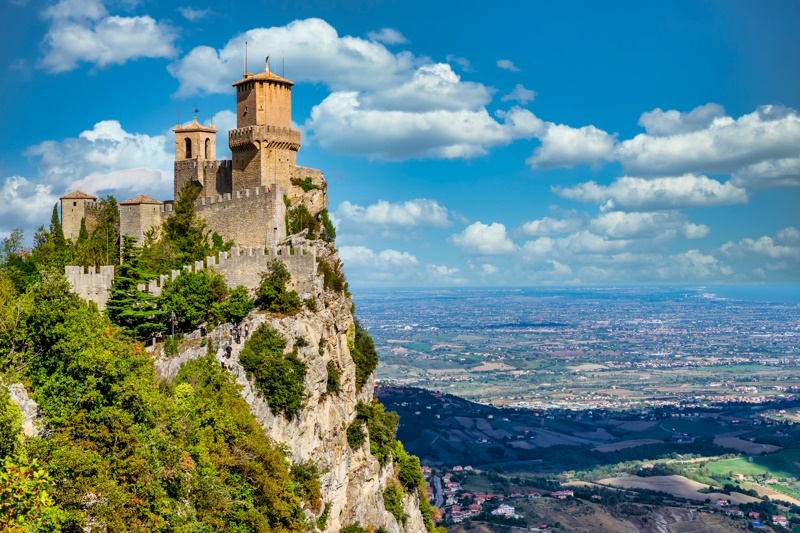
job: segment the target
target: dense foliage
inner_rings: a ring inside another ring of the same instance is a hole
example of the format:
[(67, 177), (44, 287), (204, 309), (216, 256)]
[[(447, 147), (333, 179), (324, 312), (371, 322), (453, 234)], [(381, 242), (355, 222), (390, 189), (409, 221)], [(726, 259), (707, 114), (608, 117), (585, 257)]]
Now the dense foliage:
[(227, 319), (230, 314), (226, 311), (230, 305), (229, 295), (223, 276), (210, 269), (197, 272), (184, 272), (173, 280), (167, 280), (160, 301), (161, 308), (168, 318), (173, 311), (176, 316), (176, 331), (187, 332), (195, 329), (204, 322), (217, 323)]
[(320, 232), (320, 223), (308, 210), (304, 204), (299, 204), (288, 211), (288, 225), (287, 232), (291, 235), (297, 234), (304, 230), (308, 230), (306, 238), (310, 240), (314, 240)]
[(320, 511), (322, 504), (320, 473), (318, 467), (312, 461), (304, 461), (291, 466), (291, 476), (294, 483), (296, 495), (308, 503), (311, 510), (316, 514)]
[(337, 292), (348, 291), (348, 285), (343, 274), (340, 263), (333, 265), (323, 260), (318, 260), (318, 273), (323, 274), (323, 285), (325, 289)]
[(160, 228), (155, 228), (146, 234), (142, 246), (142, 263), (151, 279), (172, 269), (180, 269), (197, 261), (202, 261), (207, 257), (231, 249), (233, 242), (224, 242), (218, 234), (208, 232), (205, 222), (195, 214), (194, 205), (201, 191), (199, 184), (189, 182), (179, 193), (173, 204), (173, 214), (165, 220)]
[(62, 526), (68, 519), (67, 513), (54, 503), (51, 493), (53, 489), (53, 481), (43, 469), (39, 468), (35, 460), (29, 465), (23, 460), (16, 461), (7, 456), (0, 471), (0, 530), (7, 532), (19, 532), (56, 533), (62, 531)]
[(328, 393), (337, 392), (341, 389), (340, 378), (340, 373), (338, 368), (336, 364), (333, 360), (329, 360), (326, 366), (327, 374), (327, 378), (326, 389)]
[(106, 306), (106, 313), (113, 322), (120, 327), (125, 334), (140, 340), (146, 339), (156, 334), (166, 332), (165, 313), (159, 306), (158, 298), (138, 288), (140, 284), (145, 284), (148, 280), (141, 263), (141, 249), (135, 245), (135, 239), (126, 235), (123, 239), (122, 254), (122, 264), (116, 267), (113, 287), (111, 291), (111, 296)]
[(393, 445), (399, 419), (398, 413), (390, 412), (385, 412), (383, 405), (377, 402), (370, 404), (359, 402), (356, 407), (357, 412), (356, 417), (348, 429), (348, 441), (351, 447), (356, 447), (361, 445), (364, 439), (363, 428), (367, 426), (370, 442), (370, 453), (375, 456), (382, 465), (391, 457)]
[[(109, 531), (303, 531), (304, 518), (285, 456), (269, 442), (241, 397), (231, 375), (221, 370), (212, 356), (185, 364), (174, 383), (158, 383), (150, 358), (139, 344), (127, 337), (104, 316), (70, 292), (64, 275), (44, 270), (41, 281), (28, 287), (24, 294), (9, 294), (12, 300), (28, 300), (35, 313), (23, 314), (25, 341), (16, 348), (25, 364), (20, 366), (21, 377), (33, 392), (53, 436), (46, 439), (28, 437), (19, 451), (11, 454), (0, 483), (1, 496), (0, 518), (6, 522), (23, 520), (42, 525), (40, 531), (58, 531), (53, 520), (63, 521), (63, 530), (78, 531), (90, 521)], [(27, 460), (35, 460), (46, 469), (42, 472)], [(8, 494), (20, 495), (15, 501)]]
[(348, 347), (350, 350), (350, 354), (356, 366), (356, 384), (359, 391), (367, 381), (377, 366), (378, 362), (378, 356), (372, 339), (368, 332), (361, 326), (360, 322), (356, 320), (354, 329), (352, 342), (348, 340)]
[(389, 483), (383, 493), (384, 505), (385, 509), (393, 515), (399, 524), (405, 524), (408, 517), (403, 508), (402, 502), (404, 494), (402, 488), (395, 483)]
[(306, 371), (306, 364), (298, 358), (296, 352), (284, 353), (286, 339), (270, 325), (262, 324), (255, 330), (247, 341), (239, 356), (240, 363), (247, 373), (249, 378), (253, 378), (257, 388), (266, 399), (273, 414), (283, 413), (288, 420), (303, 408), (303, 399), (305, 391), (304, 382)]
[(273, 259), (268, 263), (266, 272), (262, 273), (260, 285), (256, 293), (257, 299), (257, 303), (260, 309), (267, 311), (284, 314), (292, 314), (301, 308), (301, 302), (296, 291), (288, 291), (285, 284), (290, 281), (291, 276), (285, 264), (280, 259)]
[(98, 207), (96, 214), (88, 221), (82, 218), (79, 236), (73, 247), (73, 256), (71, 264), (82, 266), (96, 266), (117, 264), (120, 252), (118, 246), (120, 240), (119, 227), (119, 211), (117, 201), (112, 195), (97, 201)]

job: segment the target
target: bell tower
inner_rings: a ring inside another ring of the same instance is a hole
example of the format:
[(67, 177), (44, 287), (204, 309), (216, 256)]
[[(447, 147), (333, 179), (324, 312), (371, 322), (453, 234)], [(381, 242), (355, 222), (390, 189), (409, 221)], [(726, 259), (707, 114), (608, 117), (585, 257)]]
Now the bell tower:
[(204, 126), (199, 124), (195, 115), (193, 123), (187, 126), (177, 125), (174, 130), (175, 136), (174, 198), (178, 198), (180, 192), (189, 181), (198, 181), (200, 185), (204, 187), (203, 178), (203, 165), (205, 161), (214, 161), (216, 157), (216, 134), (218, 130), (212, 126)]
[(294, 83), (271, 72), (267, 58), (265, 71), (258, 74), (246, 73), (242, 79), (234, 83), (237, 99), (237, 129), (229, 131), (229, 145), (232, 152), (232, 188), (234, 192), (255, 187), (278, 184), (289, 190), (291, 186), (291, 178), (301, 140), (300, 131), (291, 127), (291, 88)]

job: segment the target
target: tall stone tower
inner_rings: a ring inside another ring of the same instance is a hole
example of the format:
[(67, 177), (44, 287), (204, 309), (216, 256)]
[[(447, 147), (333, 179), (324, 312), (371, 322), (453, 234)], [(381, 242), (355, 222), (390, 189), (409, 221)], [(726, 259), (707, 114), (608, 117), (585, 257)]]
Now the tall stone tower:
[(265, 71), (255, 75), (247, 72), (242, 79), (234, 83), (237, 97), (237, 129), (229, 131), (229, 145), (233, 155), (232, 192), (261, 186), (280, 185), (286, 190), (290, 189), (298, 151), (301, 143), (301, 131), (291, 128), (291, 92), (292, 82), (269, 71), (268, 60)]
[(196, 179), (202, 187), (209, 190), (209, 195), (213, 194), (216, 186), (206, 187), (204, 172), (205, 161), (216, 161), (216, 134), (218, 130), (212, 126), (204, 126), (198, 123), (196, 115), (193, 123), (187, 126), (177, 125), (175, 129), (175, 163), (174, 198), (178, 198), (180, 192), (187, 183)]
[(63, 233), (65, 238), (74, 242), (78, 240), (80, 229), (82, 219), (86, 218), (88, 224), (97, 207), (96, 201), (98, 197), (82, 192), (84, 191), (77, 190), (60, 197), (61, 207), (61, 221)]

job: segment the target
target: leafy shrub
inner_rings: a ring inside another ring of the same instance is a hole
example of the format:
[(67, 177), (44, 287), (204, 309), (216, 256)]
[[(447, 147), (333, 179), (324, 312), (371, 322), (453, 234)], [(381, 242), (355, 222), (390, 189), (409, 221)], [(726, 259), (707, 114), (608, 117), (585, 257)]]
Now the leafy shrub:
[(286, 339), (272, 327), (266, 324), (261, 324), (246, 342), (239, 357), (240, 363), (249, 376), (254, 377), (256, 386), (266, 399), (273, 414), (283, 413), (286, 418), (290, 419), (303, 407), (304, 383), (306, 364), (298, 358), (295, 352), (284, 354)]
[(178, 354), (179, 348), (179, 341), (175, 338), (170, 337), (166, 337), (164, 343), (164, 347), (165, 355), (169, 356), (173, 356)]
[(35, 460), (30, 463), (13, 461), (7, 457), (0, 473), (0, 525), (3, 531), (16, 532), (28, 531), (45, 532), (60, 532), (62, 524), (66, 521), (67, 516), (63, 509), (55, 504), (52, 497), (53, 481), (43, 469), (39, 469)]
[(292, 184), (300, 187), (306, 193), (319, 187), (313, 184), (313, 180), (312, 177), (308, 176), (303, 179), (296, 178), (292, 178), (291, 181)]
[(310, 509), (315, 513), (319, 512), (322, 503), (321, 486), (319, 479), (320, 475), (318, 467), (312, 461), (306, 461), (292, 465), (291, 476), (295, 486), (295, 492), (298, 497), (305, 500), (309, 505)]
[(227, 299), (220, 305), (221, 317), (224, 322), (240, 323), (255, 307), (254, 300), (250, 298), (248, 289), (241, 284), (230, 291)]
[(0, 458), (13, 455), (17, 448), (20, 441), (22, 417), (22, 414), (20, 410), (11, 398), (8, 390), (4, 384), (0, 383)]
[(339, 531), (339, 533), (366, 533), (366, 531), (359, 522), (355, 522), (357, 523), (346, 526), (343, 526)]
[(334, 361), (329, 360), (326, 367), (327, 371), (327, 392), (337, 392), (341, 389), (340, 378), (340, 373)]
[(325, 261), (321, 260), (318, 263), (318, 270), (323, 276), (323, 285), (326, 290), (329, 290), (339, 292), (348, 290), (348, 285), (341, 270), (341, 266), (339, 263), (334, 267)]
[(358, 389), (361, 389), (377, 366), (378, 362), (378, 356), (372, 339), (368, 332), (367, 332), (356, 319), (352, 347), (349, 342), (350, 353), (356, 367), (356, 384)]
[(262, 273), (261, 278), (261, 282), (256, 294), (258, 299), (258, 304), (260, 309), (267, 311), (284, 314), (291, 314), (300, 309), (301, 303), (296, 291), (287, 291), (286, 284), (291, 278), (290, 274), (284, 263), (278, 259), (273, 259), (268, 263), (266, 272)]
[(168, 279), (161, 296), (161, 307), (168, 322), (173, 311), (177, 320), (175, 326), (176, 331), (187, 332), (195, 330), (204, 322), (214, 322), (214, 315), (213, 310), (221, 308), (228, 297), (228, 293), (223, 276), (212, 269), (208, 269), (197, 272), (182, 272), (175, 280)]
[(391, 451), (396, 464), (399, 468), (398, 477), (400, 481), (407, 490), (412, 491), (420, 486), (424, 486), (424, 477), (422, 473), (420, 463), (418, 457), (408, 454), (404, 449), (401, 441), (395, 441), (394, 445)]
[(364, 430), (365, 426), (364, 421), (357, 418), (347, 427), (347, 440), (350, 447), (355, 449), (363, 445), (366, 438), (366, 434)]
[(354, 443), (360, 432), (361, 440), (354, 446), (351, 442), (351, 447), (360, 446), (364, 438), (363, 431), (364, 425), (368, 428), (370, 444), (370, 453), (379, 460), (380, 464), (384, 465), (392, 453), (392, 447), (400, 416), (393, 412), (385, 412), (382, 404), (375, 402), (370, 405), (361, 402), (356, 405), (356, 417), (348, 430), (348, 442), (350, 442), (352, 430)]
[(316, 525), (319, 530), (324, 530), (328, 520), (331, 506), (329, 502), (326, 502), (323, 511), (316, 521)]
[(316, 235), (320, 233), (320, 224), (308, 210), (305, 205), (301, 203), (291, 209), (288, 213), (288, 234), (291, 235), (297, 234), (306, 229), (308, 230), (307, 237), (310, 241), (316, 239)]
[(402, 502), (403, 498), (403, 491), (396, 483), (390, 483), (384, 491), (383, 496), (385, 509), (393, 515), (399, 524), (405, 524), (408, 517), (403, 508)]

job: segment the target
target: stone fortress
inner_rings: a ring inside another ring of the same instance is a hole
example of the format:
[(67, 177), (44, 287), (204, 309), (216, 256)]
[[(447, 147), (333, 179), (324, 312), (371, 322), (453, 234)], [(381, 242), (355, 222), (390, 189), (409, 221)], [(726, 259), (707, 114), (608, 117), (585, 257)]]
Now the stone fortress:
[[(254, 288), (258, 282), (258, 274), (265, 269), (267, 260), (279, 256), (287, 264), (297, 289), (310, 292), (314, 285), (314, 249), (281, 246), (286, 240), (287, 199), (291, 204), (303, 203), (314, 217), (327, 207), (326, 184), (322, 171), (296, 165), (297, 153), (301, 145), (301, 132), (291, 126), (291, 81), (271, 72), (267, 61), (265, 71), (258, 74), (246, 73), (243, 78), (232, 84), (236, 92), (237, 128), (228, 132), (228, 141), (233, 160), (216, 160), (216, 127), (198, 124), (196, 115), (192, 124), (175, 126), (174, 199), (190, 183), (199, 185), (200, 193), (195, 205), (195, 212), (206, 224), (209, 232), (216, 232), (226, 241), (233, 241), (236, 246), (228, 255), (207, 259), (206, 263), (225, 274), (231, 287), (240, 284)], [(173, 200), (159, 201), (145, 194), (119, 202), (120, 235), (133, 237), (141, 243), (148, 232), (159, 229), (173, 211)], [(60, 197), (62, 224), (65, 237), (75, 242), (78, 237), (83, 218), (89, 227), (98, 212), (97, 197), (77, 190)], [(74, 290), (85, 299), (95, 301), (102, 310), (105, 306), (113, 277), (113, 267), (100, 267), (97, 271), (68, 265), (65, 272)], [(165, 279), (148, 284), (148, 291), (158, 294)], [(202, 262), (183, 268), (193, 269), (204, 268)], [(300, 181), (310, 182), (311, 187), (300, 187)], [(172, 271), (173, 280), (180, 271)]]

